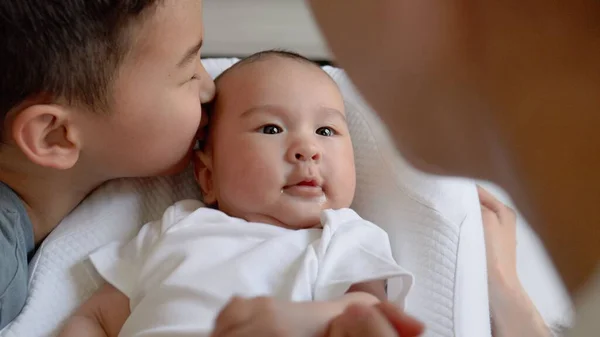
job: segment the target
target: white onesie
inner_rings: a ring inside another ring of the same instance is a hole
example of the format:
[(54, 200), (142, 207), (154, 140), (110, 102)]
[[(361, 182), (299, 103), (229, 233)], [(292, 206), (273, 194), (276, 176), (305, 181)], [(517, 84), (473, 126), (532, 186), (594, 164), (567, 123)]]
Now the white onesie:
[(167, 209), (161, 220), (146, 224), (132, 241), (126, 244), (112, 243), (93, 253), (90, 258), (95, 267), (105, 280), (127, 295), (130, 300), (131, 313), (119, 336), (208, 336), (213, 328), (214, 320), (224, 305), (235, 295), (250, 297), (267, 295), (279, 299), (297, 301), (336, 299), (343, 295), (353, 283), (400, 277), (404, 283), (402, 295), (405, 299), (414, 278), (394, 261), (387, 233), (349, 209), (323, 211), (321, 219), (323, 229), (292, 230), (260, 223), (253, 223), (229, 216), (220, 211), (204, 207), (198, 200), (184, 200)]

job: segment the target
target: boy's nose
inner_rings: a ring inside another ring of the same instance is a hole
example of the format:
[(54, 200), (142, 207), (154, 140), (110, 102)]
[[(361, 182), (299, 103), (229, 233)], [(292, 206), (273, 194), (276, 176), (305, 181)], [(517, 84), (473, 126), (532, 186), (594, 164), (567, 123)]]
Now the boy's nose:
[(215, 85), (213, 80), (206, 70), (202, 64), (201, 69), (201, 79), (199, 97), (200, 95), (200, 100), (202, 104), (210, 102), (214, 98), (215, 94)]

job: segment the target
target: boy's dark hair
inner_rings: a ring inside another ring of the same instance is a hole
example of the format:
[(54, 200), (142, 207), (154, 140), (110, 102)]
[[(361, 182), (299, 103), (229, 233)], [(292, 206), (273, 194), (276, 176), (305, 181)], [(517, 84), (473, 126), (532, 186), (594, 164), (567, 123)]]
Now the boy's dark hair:
[(110, 100), (110, 86), (119, 65), (130, 46), (129, 26), (148, 9), (156, 6), (160, 0), (0, 0), (0, 141), (3, 141), (4, 122), (8, 112), (27, 99), (43, 99), (48, 103), (60, 98), (72, 103), (79, 103), (94, 110), (107, 107)]

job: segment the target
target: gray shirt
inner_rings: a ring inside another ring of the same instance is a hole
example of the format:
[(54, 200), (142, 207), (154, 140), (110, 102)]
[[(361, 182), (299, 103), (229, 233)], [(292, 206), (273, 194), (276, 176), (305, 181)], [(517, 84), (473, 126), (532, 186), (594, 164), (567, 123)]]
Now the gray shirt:
[(6, 185), (0, 181), (0, 330), (13, 320), (20, 312), (24, 306), (28, 290), (28, 262), (35, 249), (33, 227), (22, 201), (15, 192)]

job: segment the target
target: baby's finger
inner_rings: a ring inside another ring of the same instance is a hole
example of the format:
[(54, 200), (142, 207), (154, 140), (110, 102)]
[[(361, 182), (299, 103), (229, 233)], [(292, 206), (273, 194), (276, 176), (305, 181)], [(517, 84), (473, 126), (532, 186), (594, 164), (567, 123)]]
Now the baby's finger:
[(348, 307), (342, 315), (343, 331), (344, 329), (347, 337), (400, 337), (396, 331), (396, 330), (380, 310), (373, 306), (353, 305)]
[(424, 327), (423, 323), (401, 311), (401, 310), (394, 305), (388, 302), (384, 302), (377, 305), (377, 307), (393, 326), (401, 337), (411, 337), (420, 336), (424, 331)]

